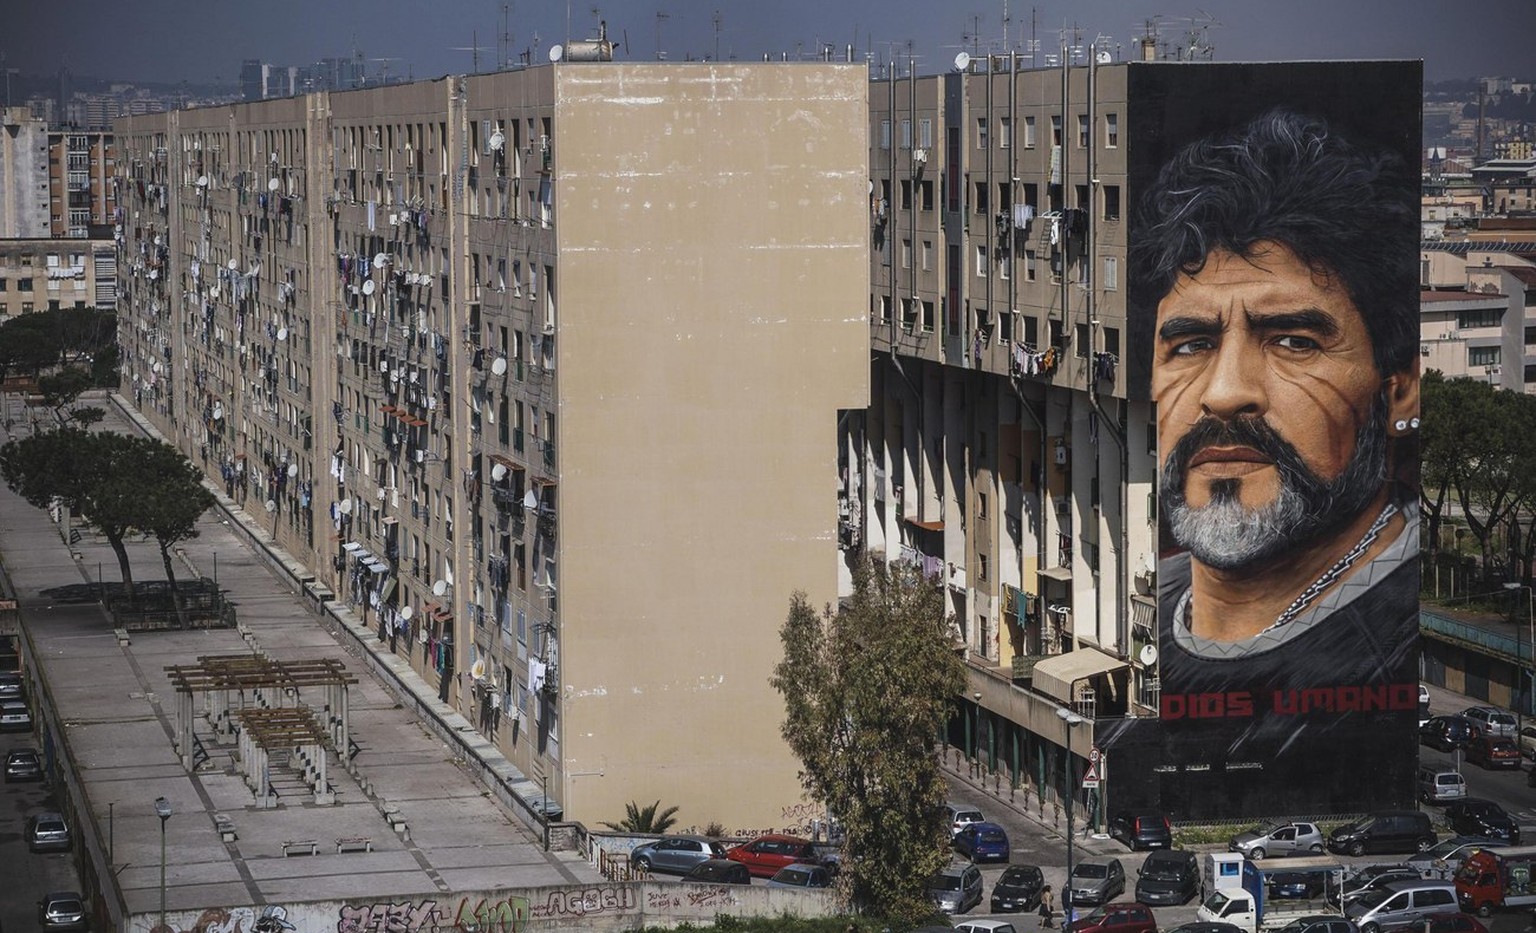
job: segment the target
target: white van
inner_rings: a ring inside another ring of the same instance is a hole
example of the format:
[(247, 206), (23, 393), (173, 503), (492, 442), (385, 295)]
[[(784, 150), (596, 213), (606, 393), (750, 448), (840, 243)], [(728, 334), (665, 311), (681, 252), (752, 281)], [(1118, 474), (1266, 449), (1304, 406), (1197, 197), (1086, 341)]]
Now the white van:
[(1419, 767), (1417, 782), (1419, 800), (1429, 803), (1440, 803), (1463, 798), (1467, 796), (1466, 782), (1461, 774), (1447, 766), (1434, 764), (1430, 764)]

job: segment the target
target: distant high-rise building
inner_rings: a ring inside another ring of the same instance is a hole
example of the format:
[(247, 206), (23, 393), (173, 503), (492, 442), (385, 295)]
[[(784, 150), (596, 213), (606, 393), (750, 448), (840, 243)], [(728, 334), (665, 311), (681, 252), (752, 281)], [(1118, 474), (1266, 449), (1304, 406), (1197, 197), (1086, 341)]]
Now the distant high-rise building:
[(90, 235), (92, 226), (101, 227), (113, 223), (116, 202), (109, 174), (115, 158), (112, 133), (99, 130), (55, 127), (33, 117), (27, 107), (6, 108), (3, 121), (6, 132), (0, 135), (0, 238), (82, 238)]
[(253, 101), (263, 99), (264, 84), (263, 75), (263, 64), (260, 60), (252, 59), (247, 59), (242, 62), (240, 73), (240, 85), (242, 98), (247, 101)]

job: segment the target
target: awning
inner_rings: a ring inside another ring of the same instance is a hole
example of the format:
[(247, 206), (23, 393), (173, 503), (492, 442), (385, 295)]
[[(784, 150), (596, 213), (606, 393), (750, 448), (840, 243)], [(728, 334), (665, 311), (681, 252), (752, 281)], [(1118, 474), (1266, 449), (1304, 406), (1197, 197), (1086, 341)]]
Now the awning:
[(1033, 667), (1032, 682), (1035, 689), (1064, 703), (1073, 702), (1072, 690), (1074, 683), (1127, 667), (1127, 662), (1091, 648), (1079, 649), (1040, 660)]
[(372, 573), (377, 574), (387, 573), (389, 569), (388, 565), (376, 559), (371, 559), (364, 563)]
[(944, 523), (942, 520), (932, 521), (921, 521), (910, 517), (906, 519), (907, 523), (921, 529), (931, 531), (940, 531), (944, 530)]
[(1052, 567), (1039, 570), (1039, 575), (1047, 578), (1063, 582), (1069, 582), (1072, 578), (1072, 572), (1070, 568), (1066, 567)]
[(350, 554), (362, 550), (362, 545), (354, 541), (350, 541), (343, 544), (342, 546), (345, 551)]

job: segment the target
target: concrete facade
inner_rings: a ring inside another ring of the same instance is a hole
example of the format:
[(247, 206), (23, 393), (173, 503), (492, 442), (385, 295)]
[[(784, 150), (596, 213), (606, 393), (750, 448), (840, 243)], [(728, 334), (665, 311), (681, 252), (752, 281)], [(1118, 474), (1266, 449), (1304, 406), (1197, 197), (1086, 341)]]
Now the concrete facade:
[(112, 134), (103, 130), (53, 126), (32, 117), (24, 106), (0, 109), (0, 238), (22, 237), (87, 238), (115, 221), (114, 177), (116, 154)]
[(682, 803), (681, 822), (742, 832), (802, 825), (796, 765), (778, 735), (782, 705), (767, 683), (789, 594), (801, 589), (817, 604), (837, 598), (837, 426), (840, 414), (868, 404), (866, 71), (845, 65), (574, 64), (131, 118), (116, 125), (122, 148), (125, 394), (243, 508), (263, 518), (312, 584), (348, 604), (536, 785), (549, 811), (589, 822), (620, 819), (629, 800)]
[(0, 239), (0, 321), (26, 313), (65, 308), (90, 308), (112, 311), (116, 306), (116, 250), (111, 240), (45, 239)]

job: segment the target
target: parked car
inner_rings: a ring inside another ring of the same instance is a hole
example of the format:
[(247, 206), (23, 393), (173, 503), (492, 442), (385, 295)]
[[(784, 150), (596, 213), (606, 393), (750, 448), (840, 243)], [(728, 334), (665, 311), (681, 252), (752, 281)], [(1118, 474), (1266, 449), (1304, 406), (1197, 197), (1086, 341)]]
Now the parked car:
[(1417, 779), (1418, 795), (1419, 799), (1427, 803), (1441, 803), (1466, 796), (1466, 784), (1462, 775), (1450, 766), (1442, 763), (1431, 763), (1419, 766)]
[(711, 858), (723, 858), (726, 850), (720, 844), (701, 836), (668, 836), (653, 842), (639, 846), (631, 852), (630, 859), (631, 866), (638, 871), (648, 871), (684, 874), (697, 864)]
[(1289, 822), (1254, 828), (1237, 834), (1229, 841), (1229, 851), (1241, 853), (1251, 859), (1263, 859), (1269, 856), (1283, 856), (1297, 854), (1320, 854), (1324, 847), (1324, 837), (1315, 824), (1308, 822)]
[(1214, 921), (1190, 921), (1163, 932), (1166, 933), (1244, 933), (1239, 926), (1229, 923)]
[(1043, 883), (1043, 875), (1039, 867), (1032, 865), (1010, 865), (995, 883), (991, 893), (990, 907), (992, 913), (1019, 911), (1032, 911), (1038, 909)]
[(24, 699), (24, 683), (20, 673), (16, 671), (0, 671), (0, 699)]
[(822, 862), (814, 846), (809, 840), (798, 837), (779, 834), (769, 834), (727, 850), (725, 858), (745, 864), (753, 876), (770, 878), (785, 866), (799, 861)]
[(1418, 725), (1421, 727), (1430, 719), (1430, 714), (1429, 710), (1431, 698), (1427, 685), (1421, 682), (1418, 684)]
[(1156, 933), (1156, 922), (1151, 909), (1144, 905), (1132, 903), (1109, 903), (1098, 907), (1086, 915), (1063, 927), (1065, 933)]
[(1445, 881), (1420, 879), (1395, 881), (1352, 902), (1344, 908), (1345, 915), (1359, 926), (1361, 933), (1379, 933), (1386, 926), (1416, 925), (1426, 916), (1445, 913), (1457, 909), (1456, 890), (1454, 885)]
[(1162, 906), (1185, 904), (1199, 896), (1201, 886), (1200, 875), (1195, 855), (1187, 850), (1168, 849), (1155, 851), (1148, 855), (1140, 869), (1135, 887), (1135, 900), (1141, 904)]
[(1523, 756), (1529, 758), (1536, 758), (1536, 724), (1525, 724), (1519, 729), (1516, 739), (1519, 748)]
[(1125, 876), (1122, 864), (1118, 858), (1093, 858), (1080, 861), (1074, 866), (1063, 895), (1063, 906), (1095, 906), (1104, 904), (1123, 894), (1125, 890)]
[(1460, 715), (1480, 726), (1486, 734), (1499, 737), (1514, 737), (1517, 729), (1517, 718), (1512, 714), (1491, 706), (1472, 706), (1462, 711)]
[(1371, 852), (1407, 852), (1420, 851), (1433, 846), (1437, 839), (1427, 813), (1416, 811), (1387, 811), (1368, 815), (1334, 830), (1330, 835), (1327, 846), (1330, 851), (1358, 856)]
[(1519, 846), (1521, 837), (1518, 823), (1496, 802), (1483, 798), (1469, 798), (1447, 804), (1445, 811), (1445, 817), (1452, 830), (1460, 834), (1480, 836), (1504, 841), (1511, 846)]
[(1273, 899), (1311, 899), (1319, 896), (1324, 892), (1325, 880), (1319, 873), (1300, 871), (1276, 871), (1266, 874), (1266, 884), (1269, 897)]
[(926, 890), (940, 912), (947, 914), (963, 914), (981, 902), (983, 894), (983, 880), (979, 868), (972, 864), (957, 864), (944, 869), (930, 877), (926, 884)]
[(1513, 769), (1518, 770), (1521, 766), (1522, 757), (1513, 739), (1503, 737), (1482, 736), (1468, 744), (1466, 751), (1466, 759), (1468, 763), (1476, 763), (1487, 769)]
[(1507, 843), (1485, 837), (1458, 835), (1438, 843), (1429, 849), (1409, 856), (1405, 861), (1407, 865), (1417, 868), (1426, 874), (1449, 877), (1466, 857), (1482, 849), (1507, 847)]
[(1404, 864), (1371, 866), (1357, 873), (1345, 881), (1335, 902), (1345, 906), (1372, 891), (1381, 889), (1391, 882), (1407, 880), (1421, 880), (1424, 876), (1421, 869)]
[(824, 866), (811, 863), (794, 863), (779, 870), (767, 883), (767, 887), (784, 887), (804, 889), (826, 888), (832, 885), (832, 873)]
[(38, 923), (44, 931), (86, 931), (89, 927), (85, 906), (81, 894), (74, 892), (53, 892), (46, 895), (37, 902), (38, 910)]
[(1277, 933), (1358, 933), (1358, 928), (1353, 922), (1341, 916), (1330, 914), (1317, 914), (1295, 918), (1281, 928)]
[(44, 778), (40, 756), (35, 749), (26, 748), (11, 751), (6, 755), (4, 779), (6, 783), (34, 781), (40, 781)]
[(1010, 844), (1006, 833), (1002, 826), (989, 822), (973, 822), (965, 825), (953, 839), (953, 848), (974, 862), (987, 861), (1008, 861), (1010, 854)]
[(1466, 717), (1455, 715), (1432, 717), (1420, 730), (1420, 740), (1422, 744), (1447, 752), (1463, 747), (1474, 738), (1482, 733), (1482, 727)]
[(27, 732), (32, 730), (32, 717), (29, 709), (24, 701), (16, 699), (0, 700), (0, 731), (15, 732)]
[(1484, 924), (1475, 917), (1461, 912), (1449, 912), (1440, 914), (1433, 914), (1410, 925), (1390, 926), (1382, 927), (1382, 933), (1489, 933)]
[(1172, 846), (1171, 823), (1166, 815), (1150, 811), (1122, 812), (1111, 817), (1108, 828), (1109, 835), (1125, 844), (1132, 851), (1144, 849), (1166, 849)]
[(746, 865), (727, 859), (712, 858), (697, 863), (680, 879), (685, 882), (703, 882), (717, 884), (751, 884), (751, 874)]
[(1007, 921), (979, 919), (966, 921), (958, 924), (953, 928), (956, 933), (1019, 933), (1014, 925)]
[(945, 819), (949, 824), (952, 838), (956, 835), (967, 825), (971, 823), (985, 821), (985, 817), (979, 809), (967, 803), (947, 802), (944, 808)]
[(27, 840), (29, 849), (34, 852), (57, 851), (68, 851), (72, 843), (71, 831), (61, 813), (50, 811), (46, 811), (29, 818), (27, 825)]

